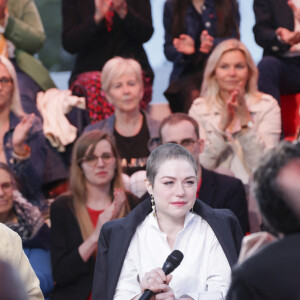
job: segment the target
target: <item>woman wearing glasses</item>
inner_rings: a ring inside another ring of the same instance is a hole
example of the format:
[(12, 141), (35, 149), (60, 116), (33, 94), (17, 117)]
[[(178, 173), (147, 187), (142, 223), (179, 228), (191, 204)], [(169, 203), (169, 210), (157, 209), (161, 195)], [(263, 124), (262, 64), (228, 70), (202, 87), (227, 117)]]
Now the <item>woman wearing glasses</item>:
[(120, 162), (116, 148), (111, 136), (107, 133), (99, 130), (94, 130), (82, 135), (74, 145), (70, 174), (70, 192), (59, 197), (51, 206), (51, 248), (53, 277), (56, 284), (52, 299), (70, 299), (77, 300), (89, 299), (92, 290), (93, 274), (98, 237), (103, 224), (107, 221), (125, 216), (140, 200), (129, 193), (124, 191), (123, 186)]
[(24, 112), (21, 104), (17, 78), (13, 64), (6, 58), (0, 55), (0, 162), (6, 163), (13, 170), (21, 184), (20, 189), (24, 195), (31, 203), (36, 205), (43, 209), (47, 207), (42, 191), (43, 175), (46, 156), (46, 143), (42, 128), (41, 121), (32, 114), (28, 115)]
[(29, 203), (18, 190), (18, 186), (13, 172), (7, 164), (0, 163), (0, 222), (4, 224), (20, 235), (24, 251), (28, 258), (30, 263), (40, 282), (40, 287), (45, 298), (47, 298), (53, 288), (53, 281), (51, 269), (50, 254), (50, 231), (48, 226), (45, 222), (44, 218), (38, 208)]

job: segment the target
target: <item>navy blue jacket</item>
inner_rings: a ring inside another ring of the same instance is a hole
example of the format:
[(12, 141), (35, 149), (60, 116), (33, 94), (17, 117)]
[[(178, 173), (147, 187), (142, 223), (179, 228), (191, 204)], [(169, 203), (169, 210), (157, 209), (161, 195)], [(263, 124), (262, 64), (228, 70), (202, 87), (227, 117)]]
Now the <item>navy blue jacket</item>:
[[(122, 219), (112, 221), (105, 224), (102, 228), (98, 244), (98, 250), (96, 264), (94, 272), (94, 278), (92, 296), (92, 300), (109, 300), (113, 299), (115, 291), (126, 254), (132, 238), (139, 224), (143, 222), (146, 217), (151, 211), (151, 205), (150, 198), (148, 198), (140, 204), (126, 217)], [(240, 249), (242, 239), (243, 235), (238, 221), (232, 212), (228, 210), (219, 210), (213, 209), (201, 201), (197, 199), (194, 206), (193, 211), (206, 220), (211, 227), (220, 243), (227, 258), (230, 266), (232, 266), (236, 263)]]
[[(186, 12), (185, 23), (185, 27), (186, 29), (184, 33), (192, 37), (195, 42), (196, 53), (192, 55), (185, 55), (177, 51), (173, 45), (172, 28), (172, 24), (174, 16), (174, 0), (168, 0), (165, 2), (163, 18), (165, 33), (164, 51), (166, 58), (174, 63), (170, 81), (173, 81), (179, 77), (190, 68), (197, 66), (203, 65), (203, 61), (208, 57), (198, 51), (200, 44), (200, 37), (198, 33), (200, 29), (201, 31), (198, 14), (192, 4), (189, 4)], [(214, 43), (215, 45), (224, 40), (224, 38), (217, 37), (217, 23), (218, 21), (215, 6), (213, 0), (205, 0), (204, 4), (205, 8), (202, 12), (203, 30), (207, 30), (209, 34), (215, 38)], [(237, 23), (239, 26), (240, 18), (239, 12), (237, 10), (235, 17)], [(234, 31), (231, 37), (237, 37), (238, 33)]]

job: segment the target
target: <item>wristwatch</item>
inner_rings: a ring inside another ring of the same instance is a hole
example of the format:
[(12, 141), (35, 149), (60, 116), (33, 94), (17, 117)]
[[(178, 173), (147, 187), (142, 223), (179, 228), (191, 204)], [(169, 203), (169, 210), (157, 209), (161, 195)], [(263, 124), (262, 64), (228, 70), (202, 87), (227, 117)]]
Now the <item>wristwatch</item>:
[(241, 126), (242, 129), (246, 129), (249, 128), (250, 129), (254, 127), (254, 124), (252, 120), (251, 120), (247, 122), (247, 124)]

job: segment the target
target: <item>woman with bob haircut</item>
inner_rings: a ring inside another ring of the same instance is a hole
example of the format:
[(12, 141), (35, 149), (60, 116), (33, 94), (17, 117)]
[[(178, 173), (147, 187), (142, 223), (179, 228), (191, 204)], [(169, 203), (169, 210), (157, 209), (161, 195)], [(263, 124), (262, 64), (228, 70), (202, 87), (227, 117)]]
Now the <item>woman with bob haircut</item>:
[[(147, 175), (146, 186), (150, 195), (125, 218), (107, 223), (102, 228), (99, 241), (92, 296), (92, 300), (131, 299), (139, 299), (141, 295), (147, 288), (155, 294), (155, 299), (200, 299), (199, 295), (225, 295), (229, 286), (231, 273), (231, 266), (236, 262), (242, 237), (242, 233), (237, 220), (231, 211), (222, 209), (214, 210), (196, 198), (197, 186), (197, 165), (192, 155), (184, 147), (170, 143), (159, 146), (151, 152), (147, 162)], [(177, 269), (170, 275), (165, 276), (161, 268), (167, 257), (174, 250), (180, 250), (184, 255), (183, 260)]]
[(144, 91), (143, 87), (142, 70), (140, 64), (136, 61), (132, 59), (127, 59), (120, 57), (116, 57), (109, 60), (104, 66), (102, 72), (102, 87), (109, 102), (114, 106), (115, 110), (114, 114), (107, 119), (85, 127), (85, 131), (89, 131), (95, 129), (102, 129), (107, 131), (115, 137), (116, 143), (122, 162), (123, 171), (129, 175), (140, 170), (145, 170), (146, 160), (149, 155), (151, 150), (155, 148), (158, 144), (159, 139), (158, 130), (159, 123), (148, 116), (144, 111), (140, 110), (140, 102), (143, 96)]
[(120, 162), (115, 144), (111, 136), (103, 131), (96, 130), (83, 134), (76, 142), (73, 149), (70, 173), (70, 191), (58, 197), (52, 204), (50, 209), (51, 229), (51, 248), (53, 276), (55, 283), (52, 299), (72, 299), (76, 300), (89, 299), (92, 289), (93, 274), (98, 237), (103, 224), (109, 220), (125, 216), (140, 200), (133, 195), (124, 191), (123, 186)]
[(46, 208), (46, 202), (42, 192), (43, 175), (46, 158), (46, 143), (40, 119), (33, 114), (28, 115), (23, 111), (21, 103), (16, 73), (13, 64), (5, 57), (0, 55), (0, 88), (1, 92), (0, 99), (0, 121), (1, 125), (0, 134), (0, 162), (7, 164), (14, 172), (20, 184), (20, 190), (25, 197), (33, 204), (38, 206), (42, 209)]
[(200, 158), (204, 167), (211, 169), (221, 166), (231, 169), (237, 178), (241, 179), (245, 185), (249, 182), (249, 177), (257, 166), (260, 158), (268, 150), (276, 146), (279, 142), (281, 130), (281, 122), (280, 109), (276, 101), (272, 96), (257, 91), (257, 84), (258, 72), (254, 62), (247, 48), (239, 41), (235, 39), (230, 39), (219, 44), (212, 53), (208, 60), (205, 70), (201, 93), (201, 97), (194, 101), (189, 113), (199, 124), (201, 137), (205, 140), (205, 146)]

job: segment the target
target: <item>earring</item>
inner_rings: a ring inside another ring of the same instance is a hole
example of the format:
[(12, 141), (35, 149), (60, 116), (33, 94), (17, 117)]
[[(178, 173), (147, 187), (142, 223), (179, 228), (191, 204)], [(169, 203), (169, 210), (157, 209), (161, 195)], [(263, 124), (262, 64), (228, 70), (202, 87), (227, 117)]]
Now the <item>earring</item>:
[(152, 212), (153, 216), (156, 217), (156, 211), (154, 198), (152, 193), (151, 196), (150, 194), (151, 198)]

